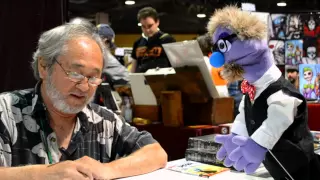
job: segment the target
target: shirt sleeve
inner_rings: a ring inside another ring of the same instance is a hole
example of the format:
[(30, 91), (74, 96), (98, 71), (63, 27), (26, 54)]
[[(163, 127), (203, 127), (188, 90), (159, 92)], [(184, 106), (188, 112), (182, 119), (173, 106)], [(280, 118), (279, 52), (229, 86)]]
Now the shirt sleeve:
[(263, 122), (261, 126), (253, 133), (251, 137), (255, 142), (264, 147), (271, 150), (278, 141), (284, 132), (293, 122), (295, 116), (297, 112), (297, 108), (303, 101), (299, 99), (286, 94), (281, 90), (270, 96), (267, 100), (268, 106), (269, 106), (267, 111), (268, 115), (267, 119)]
[(247, 137), (249, 136), (247, 131), (245, 119), (244, 104), (244, 102), (245, 96), (243, 96), (241, 101), (239, 105), (239, 113), (236, 117), (232, 125), (231, 132), (236, 134), (239, 135)]
[(169, 43), (176, 42), (176, 40), (173, 36), (169, 35), (168, 35), (164, 38), (162, 43), (164, 44)]
[(116, 136), (114, 137), (115, 143), (113, 143), (113, 145), (117, 152), (117, 157), (121, 156), (120, 157), (128, 155), (134, 152), (147, 145), (152, 144), (157, 142), (148, 131), (138, 131), (138, 129), (137, 128), (130, 125), (124, 121), (125, 120), (119, 117), (120, 116), (115, 115), (116, 123), (115, 129), (114, 131)]
[(12, 159), (10, 143), (9, 144), (9, 139), (2, 134), (0, 134), (0, 167), (10, 167), (11, 165), (11, 159)]
[[(7, 100), (12, 98), (14, 98), (9, 95), (11, 94), (4, 94), (0, 95), (0, 167), (10, 167), (12, 163), (12, 157), (11, 144), (15, 142), (12, 142), (11, 136), (15, 130), (14, 131), (15, 125), (14, 127), (15, 120), (14, 122), (13, 117), (9, 121), (9, 111), (6, 107), (7, 104), (9, 104)], [(10, 112), (14, 112), (18, 112), (13, 110), (15, 109), (11, 109)]]
[(136, 53), (137, 43), (136, 41), (133, 45), (132, 51), (131, 54), (131, 58), (134, 58), (132, 59), (137, 60)]

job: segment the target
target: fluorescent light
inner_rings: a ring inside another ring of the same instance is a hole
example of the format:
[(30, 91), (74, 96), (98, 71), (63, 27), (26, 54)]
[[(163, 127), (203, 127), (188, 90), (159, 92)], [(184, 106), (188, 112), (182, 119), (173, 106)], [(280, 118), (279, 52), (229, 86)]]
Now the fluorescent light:
[(138, 22), (138, 26), (141, 26), (143, 24), (139, 23)]
[(197, 17), (200, 18), (205, 18), (207, 16), (204, 14), (197, 14)]
[(128, 0), (126, 1), (125, 2), (126, 5), (131, 5), (135, 4), (135, 1), (130, 0)]
[(286, 2), (280, 2), (276, 4), (278, 5), (276, 6), (285, 7), (287, 5)]
[(256, 7), (255, 4), (251, 3), (241, 3), (241, 7), (243, 11), (252, 11), (250, 12), (254, 11), (252, 12), (256, 11)]

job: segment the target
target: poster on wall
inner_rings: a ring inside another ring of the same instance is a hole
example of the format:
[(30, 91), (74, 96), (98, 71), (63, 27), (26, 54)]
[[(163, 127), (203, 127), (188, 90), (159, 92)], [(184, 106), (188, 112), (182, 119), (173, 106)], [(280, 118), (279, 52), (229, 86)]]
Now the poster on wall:
[(285, 64), (288, 65), (298, 65), (302, 63), (303, 45), (303, 40), (289, 40), (285, 42)]
[(273, 39), (280, 39), (284, 40), (286, 36), (285, 34), (286, 30), (286, 14), (271, 14), (271, 23), (270, 23), (272, 27), (271, 29), (270, 38)]
[(269, 43), (269, 48), (271, 51), (273, 55), (274, 59), (276, 65), (284, 65), (285, 63), (285, 44), (283, 40), (270, 40)]
[(305, 13), (302, 15), (303, 23), (303, 35), (306, 37), (311, 37), (315, 38), (319, 36), (320, 32), (319, 19), (319, 15), (314, 13)]
[(316, 38), (309, 38), (305, 37), (303, 43), (303, 52), (304, 50), (302, 62), (304, 64), (319, 64), (320, 62), (320, 58), (317, 57), (318, 53), (318, 49), (317, 40)]
[(301, 39), (303, 34), (303, 25), (302, 20), (299, 14), (288, 14), (286, 18), (286, 38), (287, 40), (296, 39)]
[(320, 69), (320, 65), (313, 64), (300, 64), (299, 67), (299, 89), (302, 95), (308, 100), (314, 100), (319, 99), (319, 83), (320, 77), (319, 79)]

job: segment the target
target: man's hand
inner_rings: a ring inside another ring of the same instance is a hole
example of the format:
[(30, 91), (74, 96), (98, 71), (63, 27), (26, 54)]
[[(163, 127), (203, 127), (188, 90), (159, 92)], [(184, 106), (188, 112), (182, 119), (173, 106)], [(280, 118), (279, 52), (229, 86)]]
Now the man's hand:
[(87, 156), (85, 156), (75, 161), (76, 162), (82, 164), (92, 172), (93, 179), (96, 180), (109, 180), (110, 174), (112, 173), (111, 169), (106, 166), (102, 163), (94, 159)]
[(237, 135), (235, 134), (230, 134), (226, 135), (216, 135), (215, 138), (215, 142), (222, 144), (222, 146), (217, 153), (217, 159), (221, 161), (224, 159), (224, 165), (227, 167), (231, 167), (234, 163), (234, 161), (233, 161), (228, 157), (232, 151), (238, 147), (237, 145), (232, 142), (233, 137)]
[(239, 146), (234, 150), (233, 150), (229, 156), (230, 159), (235, 162), (234, 165), (235, 169), (239, 171), (244, 170), (247, 174), (251, 174), (255, 172), (256, 170), (260, 165), (264, 159), (267, 152), (267, 149), (261, 146), (251, 139), (252, 138), (240, 136), (234, 136), (232, 140), (235, 144)]
[(93, 174), (86, 164), (83, 164), (79, 162), (70, 161), (66, 161), (64, 162), (63, 162), (51, 165), (48, 166), (43, 169), (41, 169), (39, 173), (40, 177), (37, 179), (56, 180), (67, 180), (65, 179), (72, 180), (94, 180)]

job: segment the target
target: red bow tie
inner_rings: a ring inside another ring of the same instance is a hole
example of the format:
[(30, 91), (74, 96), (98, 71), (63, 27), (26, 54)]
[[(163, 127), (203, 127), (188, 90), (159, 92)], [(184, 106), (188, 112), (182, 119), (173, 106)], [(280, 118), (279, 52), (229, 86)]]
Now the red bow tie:
[(250, 98), (251, 101), (253, 101), (255, 96), (256, 89), (255, 86), (251, 85), (247, 80), (243, 80), (241, 84), (241, 90), (243, 94), (248, 94)]

